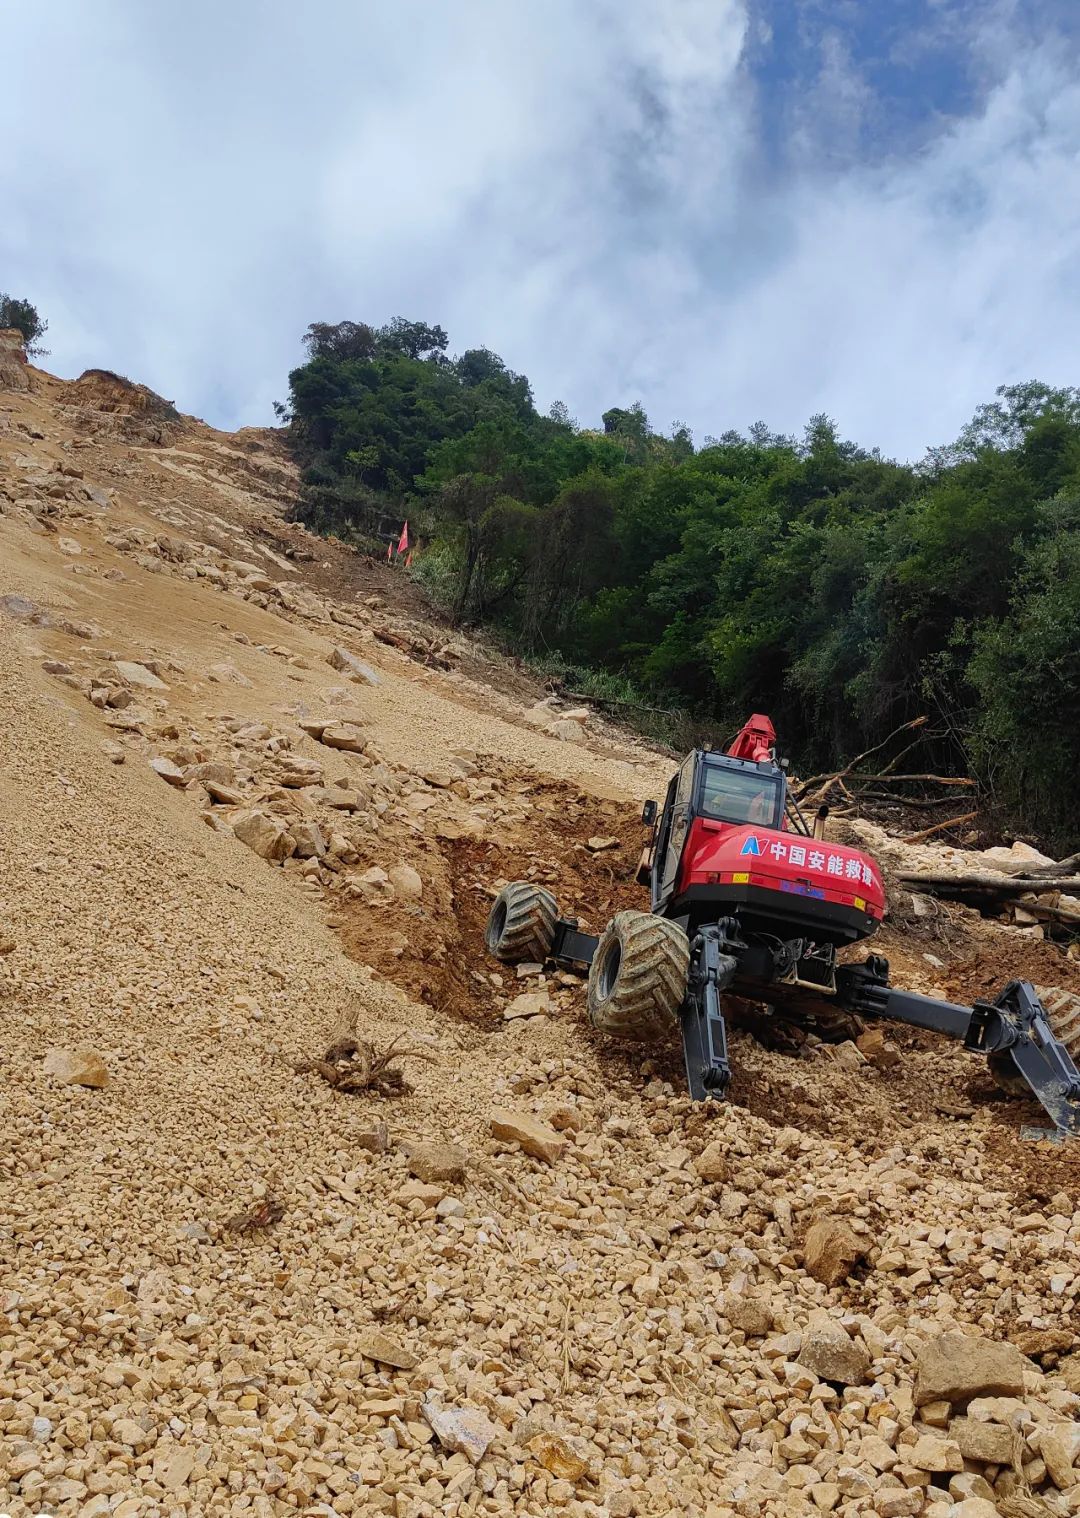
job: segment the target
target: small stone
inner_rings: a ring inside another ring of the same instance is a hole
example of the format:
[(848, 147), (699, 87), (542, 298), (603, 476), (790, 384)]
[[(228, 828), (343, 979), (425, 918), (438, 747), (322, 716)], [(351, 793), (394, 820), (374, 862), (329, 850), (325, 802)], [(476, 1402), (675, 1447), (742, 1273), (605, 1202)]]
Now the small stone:
[(313, 821), (300, 821), (292, 824), (289, 829), (296, 846), (295, 855), (302, 859), (322, 859), (326, 855), (327, 847), (325, 838), (317, 822)]
[(1039, 1451), (1052, 1481), (1059, 1490), (1064, 1492), (1077, 1485), (1080, 1480), (1080, 1473), (1074, 1468), (1077, 1457), (1080, 1453), (1080, 1424), (1060, 1424), (1042, 1433)]
[(504, 1008), (503, 1017), (507, 1020), (548, 1014), (551, 1009), (551, 997), (546, 989), (520, 993)]
[(819, 1219), (812, 1223), (807, 1231), (803, 1247), (804, 1264), (808, 1273), (827, 1287), (836, 1286), (849, 1277), (854, 1268), (866, 1255), (865, 1245), (844, 1221), (838, 1218), (829, 1217)]
[(350, 721), (336, 721), (327, 724), (322, 730), (319, 740), (326, 746), (346, 752), (362, 752), (368, 740), (360, 727)]
[(545, 1432), (537, 1435), (528, 1441), (526, 1446), (543, 1467), (557, 1477), (576, 1483), (589, 1472), (588, 1463), (575, 1454), (563, 1440), (553, 1434)]
[(423, 881), (418, 872), (408, 864), (403, 863), (390, 867), (388, 872), (389, 882), (396, 896), (401, 900), (420, 901), (423, 895)]
[(186, 1485), (197, 1464), (197, 1456), (194, 1450), (172, 1446), (162, 1446), (155, 1454), (153, 1465), (154, 1479), (168, 1491), (176, 1491)]
[(183, 789), (187, 783), (187, 778), (183, 770), (172, 761), (162, 756), (155, 756), (150, 761), (150, 766), (158, 776), (171, 785)]
[(730, 1323), (749, 1337), (762, 1337), (770, 1332), (773, 1326), (774, 1316), (769, 1304), (750, 1290), (729, 1290), (722, 1299), (721, 1310)]
[(117, 765), (124, 764), (126, 756), (123, 747), (113, 740), (107, 739), (101, 741), (101, 750), (110, 763)]
[(429, 1399), (421, 1404), (421, 1413), (442, 1446), (452, 1452), (462, 1453), (475, 1465), (483, 1458), (489, 1447), (499, 1436), (501, 1431), (480, 1410), (469, 1408), (446, 1408)]
[(128, 661), (115, 661), (112, 666), (116, 674), (128, 684), (151, 690), (166, 690), (170, 687), (142, 663)]
[(235, 836), (261, 857), (270, 861), (279, 861), (291, 857), (296, 848), (296, 843), (283, 822), (258, 810), (254, 809), (240, 813), (232, 819), (232, 830)]
[[(948, 1430), (950, 1438), (955, 1441), (965, 1459), (992, 1464), (1008, 1465), (1012, 1462), (1016, 1440), (1013, 1430), (999, 1423), (987, 1422), (968, 1417), (952, 1419)], [(925, 1407), (922, 1411), (925, 1418)]]
[(707, 1183), (721, 1183), (729, 1178), (730, 1168), (727, 1156), (727, 1146), (723, 1140), (712, 1140), (694, 1160), (694, 1168), (699, 1177)]
[(496, 1138), (516, 1141), (525, 1152), (550, 1164), (559, 1158), (567, 1147), (567, 1140), (547, 1124), (530, 1115), (518, 1113), (505, 1109), (494, 1109), (491, 1118), (491, 1133)]
[(414, 1144), (408, 1156), (408, 1169), (413, 1176), (425, 1183), (446, 1182), (453, 1184), (464, 1182), (466, 1174), (467, 1155), (461, 1147), (453, 1143), (433, 1141)]
[(353, 1143), (359, 1148), (369, 1152), (380, 1154), (387, 1152), (389, 1145), (389, 1133), (386, 1123), (379, 1119), (371, 1129), (360, 1133), (354, 1136)]
[(151, 1442), (151, 1437), (142, 1426), (134, 1418), (121, 1418), (112, 1425), (111, 1433), (114, 1440), (140, 1450)]
[(360, 1331), (355, 1340), (355, 1347), (361, 1355), (376, 1362), (389, 1365), (396, 1369), (407, 1370), (413, 1369), (417, 1363), (415, 1355), (388, 1335), (376, 1329), (366, 1329)]
[(343, 647), (336, 646), (327, 659), (332, 667), (349, 675), (361, 683), (376, 686), (381, 683), (380, 678), (372, 668)]
[(863, 1345), (852, 1339), (844, 1329), (838, 1325), (834, 1327), (816, 1327), (805, 1332), (797, 1361), (812, 1370), (820, 1380), (846, 1386), (861, 1385), (867, 1378), (871, 1364), (871, 1356)]
[(72, 667), (63, 661), (57, 660), (45, 660), (42, 665), (42, 669), (45, 673), (56, 676), (70, 676), (73, 672)]
[(955, 1332), (943, 1334), (925, 1344), (918, 1354), (915, 1399), (916, 1406), (939, 1400), (965, 1404), (972, 1398), (985, 1395), (1020, 1396), (1024, 1389), (1024, 1359), (1015, 1345)]
[(590, 837), (587, 841), (587, 848), (594, 853), (602, 852), (619, 847), (619, 838), (608, 835)]
[(70, 1050), (55, 1048), (48, 1051), (43, 1062), (43, 1072), (64, 1084), (75, 1084), (95, 1089), (105, 1089), (109, 1084), (109, 1075), (104, 1061), (100, 1055), (92, 1049)]
[(978, 1497), (968, 1497), (959, 1502), (952, 1510), (953, 1518), (1000, 1518), (999, 1511), (995, 1503), (984, 1498)]
[(887, 1039), (883, 1030), (875, 1027), (867, 1030), (855, 1040), (856, 1047), (861, 1055), (877, 1068), (884, 1069), (894, 1068), (900, 1062), (902, 1057), (898, 1046)]
[(962, 1471), (964, 1467), (963, 1455), (956, 1441), (950, 1438), (942, 1438), (935, 1435), (924, 1435), (918, 1439), (914, 1447), (905, 1452), (910, 1463), (922, 1470), (932, 1473), (952, 1473)]

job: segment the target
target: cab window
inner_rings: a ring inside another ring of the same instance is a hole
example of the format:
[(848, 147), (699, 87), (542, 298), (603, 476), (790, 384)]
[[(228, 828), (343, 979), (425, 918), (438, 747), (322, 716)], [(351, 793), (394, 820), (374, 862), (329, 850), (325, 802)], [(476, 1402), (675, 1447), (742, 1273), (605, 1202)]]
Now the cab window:
[(714, 762), (705, 761), (700, 808), (702, 816), (717, 820), (772, 826), (779, 825), (780, 792), (778, 779), (749, 770), (734, 769)]

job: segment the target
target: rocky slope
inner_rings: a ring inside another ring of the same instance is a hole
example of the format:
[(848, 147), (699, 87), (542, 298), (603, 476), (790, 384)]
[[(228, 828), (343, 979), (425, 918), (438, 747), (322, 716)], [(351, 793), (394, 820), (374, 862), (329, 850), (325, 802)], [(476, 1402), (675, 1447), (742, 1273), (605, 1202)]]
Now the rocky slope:
[[(637, 806), (665, 783), (668, 761), (583, 713), (560, 713), (514, 669), (426, 618), (401, 578), (283, 522), (295, 479), (273, 433), (217, 434), (131, 382), (96, 371), (69, 385), (11, 360), (0, 373), (0, 920), (0, 1509), (13, 1515), (493, 1515), (858, 1514), (1025, 1518), (1080, 1512), (1080, 1358), (1076, 1354), (1080, 1160), (1018, 1137), (1029, 1104), (1008, 1102), (959, 1050), (901, 1030), (882, 1046), (772, 1050), (736, 1031), (734, 1102), (692, 1111), (673, 1049), (628, 1053), (588, 1033), (580, 985), (559, 973), (502, 971), (481, 956), (480, 932), (491, 895), (516, 875), (549, 882), (589, 927), (636, 900)], [(1054, 946), (951, 907), (920, 918), (899, 898), (881, 943), (907, 984), (967, 1000), (1017, 975), (1077, 989), (1075, 967)]]

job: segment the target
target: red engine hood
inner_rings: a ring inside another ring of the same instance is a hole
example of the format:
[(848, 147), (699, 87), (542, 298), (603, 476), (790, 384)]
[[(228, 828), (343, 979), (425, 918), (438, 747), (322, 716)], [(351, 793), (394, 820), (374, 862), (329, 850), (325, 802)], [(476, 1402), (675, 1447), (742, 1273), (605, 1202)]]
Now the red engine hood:
[(695, 886), (736, 883), (819, 898), (856, 908), (879, 920), (884, 914), (885, 896), (879, 865), (867, 854), (841, 845), (769, 828), (719, 822), (698, 816), (691, 825), (685, 845), (677, 885), (679, 893)]

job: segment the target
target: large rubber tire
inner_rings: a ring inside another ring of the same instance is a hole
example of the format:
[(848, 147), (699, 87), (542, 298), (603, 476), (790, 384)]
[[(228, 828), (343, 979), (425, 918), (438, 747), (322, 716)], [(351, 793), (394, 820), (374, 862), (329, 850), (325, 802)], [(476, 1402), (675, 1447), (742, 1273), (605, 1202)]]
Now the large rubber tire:
[[(1042, 1004), (1055, 1037), (1065, 1046), (1075, 1063), (1080, 1065), (1080, 995), (1057, 987), (1036, 986), (1035, 990)], [(997, 1085), (1008, 1094), (1023, 1097), (1031, 1097), (1032, 1093), (1026, 1081), (1016, 1073), (1011, 1058), (1007, 1055), (991, 1056), (988, 1062), (989, 1070)]]
[(490, 911), (485, 930), (485, 943), (489, 952), (502, 962), (513, 964), (529, 962), (542, 963), (549, 957), (552, 947), (557, 917), (556, 901), (551, 893), (531, 882), (510, 882), (501, 890)]
[(660, 1041), (676, 1027), (680, 1007), (686, 995), (690, 948), (685, 932), (677, 925), (655, 915), (629, 910), (616, 913), (601, 937), (590, 969), (587, 1004), (590, 1021), (596, 1029), (616, 1037), (637, 1042)]

